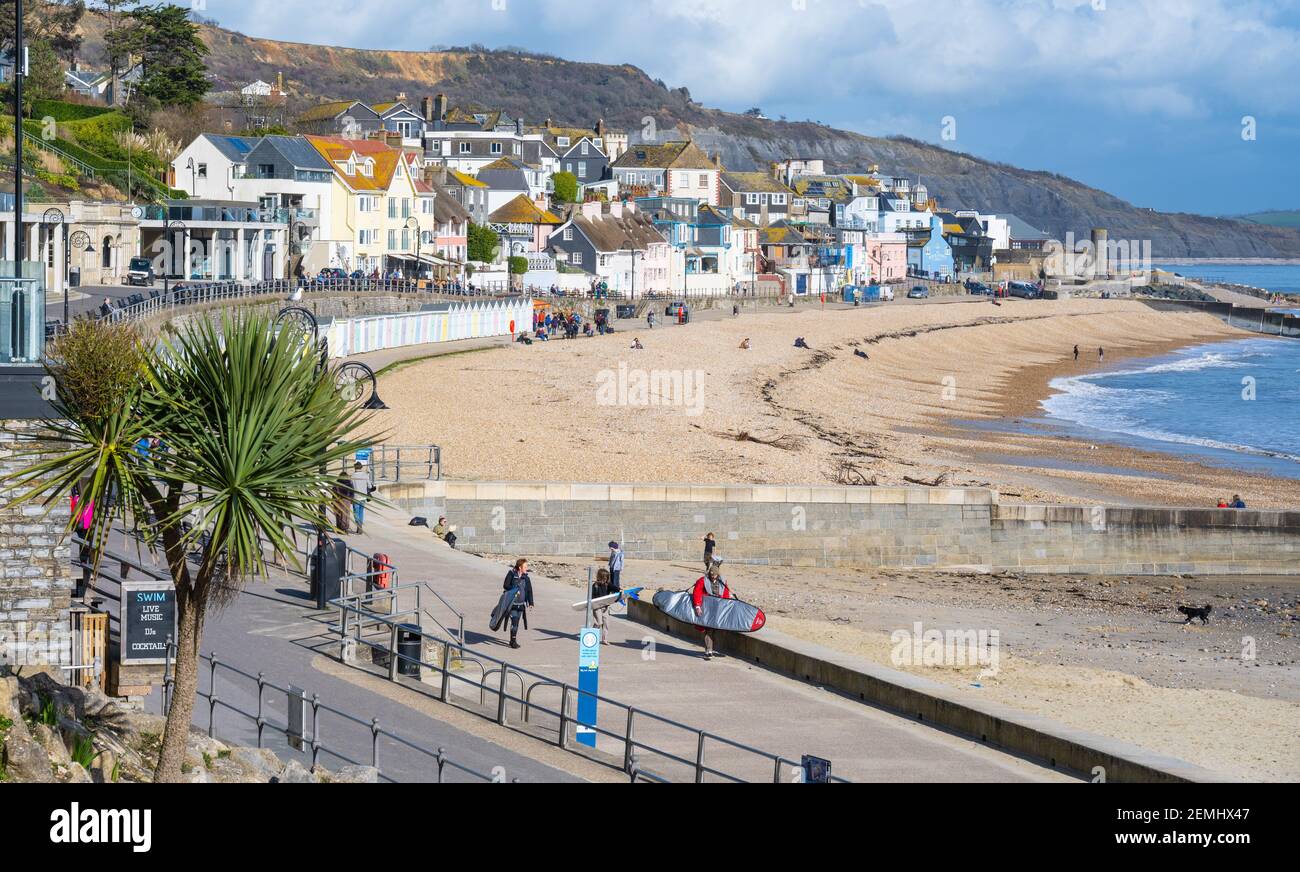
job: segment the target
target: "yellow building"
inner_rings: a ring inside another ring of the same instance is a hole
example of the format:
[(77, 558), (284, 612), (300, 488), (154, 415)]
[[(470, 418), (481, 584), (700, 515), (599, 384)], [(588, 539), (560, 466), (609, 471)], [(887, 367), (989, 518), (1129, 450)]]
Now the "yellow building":
[(375, 140), (355, 140), (322, 136), (305, 137), (329, 163), (334, 171), (331, 202), (329, 265), (349, 272), (416, 275), (417, 260), (423, 264), (422, 273), (430, 268), (438, 226), (435, 211), (436, 192), (422, 180), (421, 159), (406, 157), (402, 151)]

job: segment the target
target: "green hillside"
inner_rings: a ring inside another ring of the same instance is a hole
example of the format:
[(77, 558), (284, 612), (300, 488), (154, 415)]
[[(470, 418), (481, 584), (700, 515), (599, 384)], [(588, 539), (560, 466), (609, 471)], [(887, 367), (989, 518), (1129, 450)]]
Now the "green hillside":
[(1287, 211), (1269, 211), (1240, 216), (1238, 220), (1269, 226), (1291, 228), (1300, 228), (1300, 210), (1291, 210)]

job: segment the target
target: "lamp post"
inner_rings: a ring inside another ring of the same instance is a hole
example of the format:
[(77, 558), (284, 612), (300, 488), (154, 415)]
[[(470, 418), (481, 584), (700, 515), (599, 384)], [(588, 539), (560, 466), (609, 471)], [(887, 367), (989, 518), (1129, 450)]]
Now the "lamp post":
[(416, 285), (418, 286), (420, 280), (422, 231), (418, 219), (413, 216), (408, 218), (405, 224), (406, 228), (414, 228), (415, 240), (416, 274), (415, 273)]
[(167, 261), (164, 267), (164, 300), (170, 297), (170, 272), (174, 265), (173, 228), (179, 229), (183, 235), (187, 229), (186, 225), (180, 220), (167, 220), (164, 226), (164, 250)]
[[(62, 230), (55, 230), (62, 227), (65, 218), (62, 211), (56, 208), (49, 208), (43, 213), (42, 224), (51, 228), (46, 232), (50, 237), (48, 244), (53, 245), (53, 235)], [(61, 283), (63, 287), (64, 308), (63, 323), (67, 326), (69, 315), (69, 298), (66, 277)], [(56, 271), (62, 268), (62, 263), (55, 266)], [(42, 255), (42, 261), (48, 260)]]
[[(69, 236), (67, 251), (65, 255), (70, 280), (71, 255), (74, 248), (82, 252), (84, 266), (84, 254), (89, 253), (94, 253), (96, 250), (88, 233), (78, 229)], [(65, 283), (64, 300), (64, 325), (67, 326), (69, 322), (69, 301), (68, 284)]]
[(15, 249), (14, 278), (22, 280), (22, 264), (25, 252), (25, 243), (23, 229), (24, 198), (23, 193), (23, 155), (24, 133), (22, 113), (23, 101), (23, 86), (26, 71), (24, 67), (24, 0), (16, 0), (14, 43), (14, 76), (13, 89), (14, 111), (15, 167)]
[(509, 237), (507, 230), (503, 230), (498, 232), (502, 243), (501, 247), (503, 262), (507, 276), (507, 283), (505, 291), (509, 292), (512, 282), (509, 270), (509, 263), (512, 252), (512, 243)]
[(195, 161), (193, 157), (190, 157), (187, 162), (186, 168), (190, 170), (192, 175), (192, 182), (190, 192), (192, 196), (197, 196), (197, 170)]

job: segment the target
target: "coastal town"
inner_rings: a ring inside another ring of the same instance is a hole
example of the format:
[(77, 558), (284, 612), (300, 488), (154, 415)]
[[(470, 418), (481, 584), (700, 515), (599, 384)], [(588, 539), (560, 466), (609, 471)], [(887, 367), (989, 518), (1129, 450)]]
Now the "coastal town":
[[(782, 5), (762, 27), (740, 16), (649, 0), (644, 7), (675, 26), (704, 14), (720, 37), (699, 69), (621, 45), (626, 64), (554, 30), (561, 2), (422, 7), (401, 21), (413, 32), (497, 41), (503, 47), (429, 45), (300, 0), (248, 0), (257, 12), (119, 0), (0, 2), (0, 184), (0, 781), (109, 794), (114, 783), (857, 783), (986, 786), (993, 783), (1152, 783), (1171, 786), (1164, 811), (1207, 800), (1212, 785), (1300, 780), (1300, 385), (1300, 214), (1272, 208), (1241, 170), (1232, 214), (1181, 212), (1174, 184), (1147, 208), (1127, 166), (1080, 163), (1073, 139), (1151, 163), (1151, 151), (1200, 148), (1189, 142), (1121, 136), (1069, 129), (972, 97), (960, 140), (947, 114), (936, 142), (880, 127), (933, 108), (926, 85), (844, 76), (822, 94), (794, 75), (737, 73), (722, 110), (704, 85), (774, 36), (842, 32), (829, 3)], [(1097, 790), (1057, 805), (1013, 800), (1006, 808), (1045, 834), (1065, 820), (1103, 835), (1163, 825)], [(991, 21), (1037, 52), (1054, 30), (1106, 25), (1133, 12), (1020, 0)], [(193, 804), (149, 796), (120, 840), (169, 858)], [(33, 838), (58, 850), (110, 824), (104, 803), (60, 801)], [(915, 74), (951, 63), (936, 27), (965, 26), (987, 0), (973, 0), (947, 21), (898, 28)], [(318, 838), (338, 801), (275, 802), (256, 792), (245, 811)], [(637, 41), (665, 31), (607, 9), (604, 38)], [(855, 22), (901, 27), (898, 9), (851, 4)], [(996, 129), (996, 147), (978, 138), (977, 108)], [(1005, 70), (997, 47), (980, 50), (985, 64)]]

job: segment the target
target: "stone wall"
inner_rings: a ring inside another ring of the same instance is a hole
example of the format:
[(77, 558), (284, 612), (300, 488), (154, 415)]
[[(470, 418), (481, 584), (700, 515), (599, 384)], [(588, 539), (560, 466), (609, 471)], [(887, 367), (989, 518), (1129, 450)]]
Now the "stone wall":
[[(70, 662), (69, 607), (74, 584), (70, 545), (62, 536), (70, 515), (67, 502), (61, 502), (47, 513), (40, 504), (8, 509), (3, 507), (15, 494), (0, 488), (0, 665), (64, 666)], [(37, 422), (22, 420), (0, 420), (0, 479), (40, 458), (44, 443), (38, 442)]]
[(487, 483), (442, 481), (381, 485), (382, 496), (406, 512), (434, 519), (444, 513), (457, 528), (461, 547), (484, 553), (575, 556), (603, 554), (610, 540), (622, 542), (629, 558), (699, 561), (705, 533), (716, 533), (716, 553), (729, 562), (811, 567), (922, 568), (1093, 574), (1300, 574), (1300, 512), (1064, 507), (1003, 504), (994, 491), (981, 489)]

